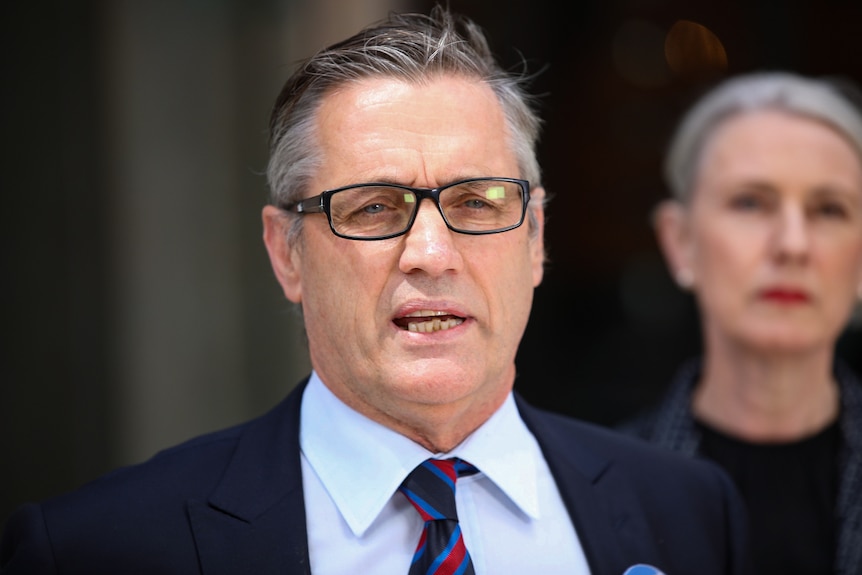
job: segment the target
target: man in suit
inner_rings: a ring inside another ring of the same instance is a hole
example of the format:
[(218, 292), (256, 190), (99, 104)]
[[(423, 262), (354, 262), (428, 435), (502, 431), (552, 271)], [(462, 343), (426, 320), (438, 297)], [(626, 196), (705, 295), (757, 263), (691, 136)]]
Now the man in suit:
[(264, 242), (285, 297), (302, 308), (313, 372), (280, 405), (256, 420), (186, 442), (139, 465), (115, 471), (71, 493), (20, 509), (7, 524), (0, 549), (2, 574), (373, 574), (456, 573), (494, 575), (513, 573), (576, 574), (668, 573), (737, 574), (746, 570), (745, 519), (739, 499), (726, 476), (714, 466), (667, 453), (607, 430), (530, 407), (514, 391), (516, 351), (528, 320), (534, 289), (543, 278), (544, 191), (535, 152), (540, 123), (521, 77), (502, 71), (476, 25), (439, 7), (429, 15), (396, 15), (312, 56), (288, 79), (274, 107), (271, 123), (270, 204), (263, 209)]

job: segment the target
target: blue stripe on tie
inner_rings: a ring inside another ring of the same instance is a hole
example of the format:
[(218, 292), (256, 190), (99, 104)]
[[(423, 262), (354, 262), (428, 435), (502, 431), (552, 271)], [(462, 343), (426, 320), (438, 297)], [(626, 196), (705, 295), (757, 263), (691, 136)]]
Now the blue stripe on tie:
[(435, 465), (429, 462), (431, 461), (426, 461), (424, 465), (437, 476), (442, 480), (454, 491), (455, 487), (455, 482), (439, 468)]
[[(440, 564), (447, 558), (454, 548), (461, 536), (460, 526), (456, 524), (453, 532), (445, 548), (438, 555), (428, 569), (428, 573), (431, 574), (435, 573)], [(466, 553), (465, 558), (468, 556)]]
[(421, 558), (424, 553), (427, 546), (427, 539), (426, 542), (420, 547), (415, 551), (411, 564), (416, 562)]
[(454, 465), (456, 471), (459, 478), (465, 476), (472, 475), (478, 472), (477, 468), (471, 464), (463, 460), (456, 458)]
[(470, 563), (470, 557), (466, 553), (461, 564), (452, 575), (463, 575), (467, 568)]
[(442, 514), (436, 509), (414, 492), (406, 488), (402, 488), (405, 493), (415, 505), (421, 507), (424, 512), (435, 519), (446, 519), (446, 516)]

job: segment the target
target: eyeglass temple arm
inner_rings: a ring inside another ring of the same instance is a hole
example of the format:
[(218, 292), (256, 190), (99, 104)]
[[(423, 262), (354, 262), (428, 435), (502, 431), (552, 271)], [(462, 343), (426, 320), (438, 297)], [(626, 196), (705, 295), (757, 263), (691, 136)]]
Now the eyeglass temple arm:
[(299, 201), (299, 202), (287, 204), (283, 209), (301, 214), (306, 213), (317, 213), (324, 212), (323, 199), (323, 195), (318, 195)]

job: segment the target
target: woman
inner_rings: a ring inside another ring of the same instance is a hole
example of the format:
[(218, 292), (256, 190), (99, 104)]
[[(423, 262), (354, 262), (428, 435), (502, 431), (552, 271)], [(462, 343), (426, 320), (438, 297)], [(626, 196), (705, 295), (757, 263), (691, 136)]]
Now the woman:
[(661, 404), (620, 428), (672, 449), (715, 460), (731, 474), (750, 508), (753, 550), (759, 573), (862, 573), (862, 384), (835, 355), (836, 344), (862, 294), (862, 115), (845, 93), (829, 82), (776, 72), (740, 76), (725, 81), (698, 101), (679, 125), (666, 160), (666, 176), (674, 197), (660, 204), (655, 214), (656, 233), (667, 264), (679, 285), (693, 293), (701, 320), (703, 355), (682, 366)]

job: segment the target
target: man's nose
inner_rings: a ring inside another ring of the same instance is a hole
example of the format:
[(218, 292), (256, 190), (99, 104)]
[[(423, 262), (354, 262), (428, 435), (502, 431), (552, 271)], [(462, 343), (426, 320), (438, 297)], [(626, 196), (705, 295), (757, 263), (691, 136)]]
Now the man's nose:
[(438, 275), (459, 268), (463, 262), (461, 255), (455, 244), (455, 237), (456, 233), (448, 228), (439, 209), (432, 200), (425, 198), (419, 204), (417, 213), (411, 229), (405, 234), (404, 249), (400, 259), (399, 268), (405, 273), (421, 270), (433, 275)]

